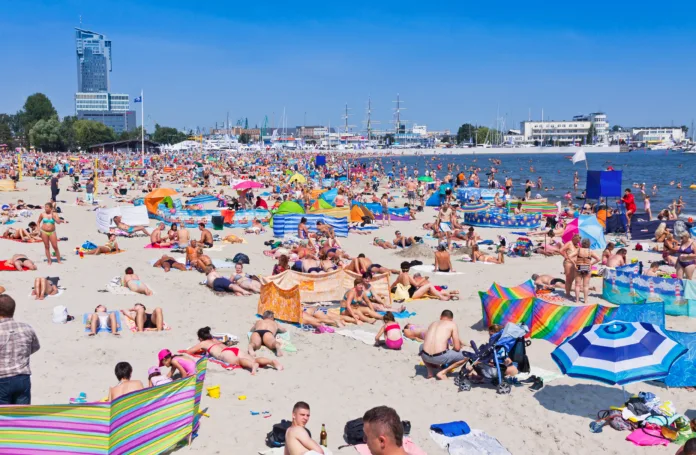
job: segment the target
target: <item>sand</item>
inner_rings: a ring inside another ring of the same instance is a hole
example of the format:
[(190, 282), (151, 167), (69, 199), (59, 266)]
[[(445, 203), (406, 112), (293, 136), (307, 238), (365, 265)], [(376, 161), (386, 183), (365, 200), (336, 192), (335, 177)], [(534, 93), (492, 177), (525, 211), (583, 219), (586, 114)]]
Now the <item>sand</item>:
[[(189, 453), (206, 454), (224, 453), (251, 454), (264, 448), (264, 439), (272, 424), (290, 416), (291, 406), (301, 399), (311, 404), (310, 430), (316, 436), (325, 422), (332, 451), (341, 446), (344, 422), (358, 417), (375, 405), (390, 405), (412, 424), (412, 439), (429, 454), (444, 453), (428, 436), (429, 424), (461, 419), (499, 439), (514, 454), (644, 453), (673, 454), (677, 447), (638, 449), (624, 440), (627, 434), (608, 429), (600, 434), (592, 434), (587, 427), (598, 411), (623, 402), (622, 389), (563, 377), (552, 382), (536, 394), (525, 387), (514, 388), (511, 395), (499, 396), (492, 387), (477, 387), (469, 392), (458, 393), (452, 381), (426, 380), (417, 354), (418, 344), (407, 340), (401, 352), (388, 351), (337, 335), (307, 333), (293, 327), (289, 329), (299, 352), (282, 357), (285, 371), (262, 370), (254, 377), (242, 370), (227, 372), (211, 364), (206, 380), (208, 385), (221, 385), (221, 399), (202, 398), (210, 418), (205, 418)], [(58, 235), (70, 239), (59, 243), (66, 262), (49, 266), (43, 262), (43, 245), (0, 240), (3, 259), (21, 251), (40, 264), (38, 272), (1, 272), (0, 283), (18, 303), (15, 319), (31, 324), (38, 334), (42, 347), (31, 359), (34, 404), (66, 403), (83, 391), (91, 401), (107, 396), (108, 387), (116, 384), (113, 368), (118, 361), (128, 361), (134, 366), (134, 378), (146, 381), (147, 369), (156, 364), (159, 349), (185, 349), (196, 342), (196, 330), (204, 326), (238, 335), (246, 349), (246, 333), (255, 320), (257, 297), (217, 297), (199, 283), (204, 276), (196, 272), (163, 271), (148, 265), (164, 251), (144, 249), (145, 238), (118, 239), (126, 253), (80, 259), (73, 251), (86, 240), (102, 245), (106, 236), (97, 233), (93, 209), (73, 205), (76, 193), (68, 193), (63, 179), (60, 197), (70, 203), (60, 204), (69, 223), (57, 226)], [(533, 273), (561, 274), (561, 261), (557, 258), (509, 258), (504, 266), (455, 262), (455, 269), (463, 275), (433, 277), (433, 281), (461, 291), (461, 300), (451, 303), (429, 300), (408, 303), (408, 309), (418, 314), (409, 320), (425, 326), (436, 319), (444, 308), (453, 311), (463, 340), (485, 341), (488, 337), (481, 329), (481, 311), (477, 291), (487, 289), (494, 279), (506, 287), (522, 283)], [(88, 337), (79, 321), (83, 313), (93, 311), (98, 303), (114, 310), (127, 309), (141, 301), (150, 310), (161, 306), (171, 332), (136, 334), (126, 330), (119, 338), (108, 334)], [(222, 251), (209, 253), (214, 258), (229, 258), (242, 251), (251, 258), (248, 273), (269, 274), (275, 262), (262, 254), (264, 241), (272, 235), (245, 235), (240, 228), (223, 231), (246, 237), (248, 244), (225, 246)], [(373, 261), (395, 269), (405, 258), (394, 251), (370, 246), (373, 236), (352, 235), (341, 240), (350, 254), (366, 253)], [(156, 293), (152, 297), (97, 292), (129, 265)], [(660, 385), (639, 383), (626, 387), (629, 392), (650, 391), (673, 402), (682, 413), (692, 408), (695, 395), (682, 389), (667, 389)], [(59, 276), (66, 289), (62, 297), (36, 301), (28, 297), (35, 276)], [(21, 193), (0, 193), (0, 204), (22, 199), (40, 205), (49, 198), (49, 188), (28, 178), (19, 185), (29, 191)], [(421, 225), (436, 213), (430, 208), (413, 223), (395, 222), (379, 231), (381, 238), (392, 239), (397, 228), (406, 236), (423, 235)], [(532, 366), (558, 371), (550, 356), (553, 344), (535, 339), (528, 350)], [(61, 326), (51, 323), (52, 307), (63, 304), (78, 320)], [(671, 320), (670, 324), (685, 330), (694, 320)], [(495, 240), (496, 229), (482, 229), (482, 237)], [(652, 260), (656, 255), (631, 252), (630, 257)], [(272, 417), (252, 416), (250, 412), (270, 411)], [(376, 333), (379, 325), (360, 328)], [(107, 206), (114, 205), (111, 199), (101, 196)], [(591, 281), (601, 289), (601, 279)], [(25, 228), (28, 218), (17, 224)]]

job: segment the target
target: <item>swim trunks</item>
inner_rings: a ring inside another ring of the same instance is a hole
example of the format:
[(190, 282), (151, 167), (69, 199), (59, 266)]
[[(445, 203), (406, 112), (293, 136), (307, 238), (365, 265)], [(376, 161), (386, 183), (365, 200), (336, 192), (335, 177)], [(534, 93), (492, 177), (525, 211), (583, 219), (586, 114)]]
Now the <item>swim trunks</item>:
[(220, 277), (216, 278), (213, 282), (213, 290), (217, 292), (228, 292), (230, 291), (229, 287), (232, 283), (228, 278)]
[(424, 351), (422, 345), (419, 349), (419, 354), (422, 360), (426, 363), (439, 366), (448, 365), (461, 361), (467, 358), (464, 352), (457, 351), (453, 350), (448, 350), (438, 353), (435, 355), (430, 355)]

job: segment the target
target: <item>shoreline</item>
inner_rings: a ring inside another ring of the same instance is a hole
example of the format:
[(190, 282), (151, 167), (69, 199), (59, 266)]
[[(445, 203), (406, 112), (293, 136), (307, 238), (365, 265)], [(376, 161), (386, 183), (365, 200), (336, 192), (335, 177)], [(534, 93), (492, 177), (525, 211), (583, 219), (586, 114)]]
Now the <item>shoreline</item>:
[[(405, 149), (386, 149), (364, 150), (357, 151), (362, 155), (367, 156), (446, 156), (464, 155), (466, 156), (485, 155), (513, 155), (517, 154), (534, 155), (542, 155), (561, 154), (572, 155), (581, 149), (587, 154), (597, 154), (620, 153), (619, 146), (611, 146), (607, 147), (593, 147), (589, 148), (579, 147), (547, 147), (513, 148), (496, 147), (486, 148), (472, 148), (428, 149), (409, 148)], [(339, 151), (345, 153), (357, 152), (354, 150)]]

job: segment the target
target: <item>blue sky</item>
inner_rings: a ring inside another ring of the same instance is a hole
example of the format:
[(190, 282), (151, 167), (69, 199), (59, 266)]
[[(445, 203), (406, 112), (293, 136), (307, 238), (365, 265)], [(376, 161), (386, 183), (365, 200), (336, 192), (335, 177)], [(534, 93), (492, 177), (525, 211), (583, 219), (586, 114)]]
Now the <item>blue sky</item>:
[(403, 118), (436, 129), (455, 129), (465, 121), (495, 127), (496, 112), (507, 119), (507, 127), (515, 127), (530, 114), (537, 120), (544, 108), (544, 118), (565, 119), (580, 113), (601, 110), (607, 112), (611, 125), (689, 124), (696, 115), (696, 5), (686, 2), (540, 2), (401, 1), (363, 2), (305, 2), (133, 1), (20, 1), (4, 7), (0, 19), (0, 112), (16, 112), (29, 94), (39, 91), (49, 95), (61, 116), (73, 114), (76, 85), (76, 64), (73, 29), (82, 15), (83, 27), (105, 34), (113, 41), (112, 91), (137, 95), (141, 88), (145, 90), (146, 128), (151, 129), (154, 122), (180, 128), (210, 127), (225, 120), (228, 111), (232, 122), (247, 116), (251, 125), (261, 123), (265, 115), (279, 125), (284, 108), (289, 126), (307, 124), (340, 124), (344, 104), (352, 108), (350, 123), (361, 129), (368, 97), (372, 98), (373, 118), (388, 128), (397, 92), (405, 102)]

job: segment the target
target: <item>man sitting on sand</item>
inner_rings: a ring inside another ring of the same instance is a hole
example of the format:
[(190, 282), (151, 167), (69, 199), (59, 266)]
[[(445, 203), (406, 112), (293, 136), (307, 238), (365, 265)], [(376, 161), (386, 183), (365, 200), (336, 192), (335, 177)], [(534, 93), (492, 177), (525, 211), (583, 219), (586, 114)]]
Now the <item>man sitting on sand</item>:
[(249, 341), (248, 351), (251, 356), (255, 358), (255, 352), (263, 346), (275, 352), (278, 357), (282, 356), (282, 351), (279, 344), (275, 339), (276, 334), (286, 332), (275, 320), (273, 311), (264, 311), (262, 319), (255, 322), (251, 329), (251, 335)]
[(565, 280), (548, 275), (533, 274), (531, 278), (533, 280), (537, 290), (542, 290), (565, 289)]
[(183, 223), (177, 229), (178, 245), (183, 248), (188, 246), (190, 241), (190, 234)]
[(138, 232), (141, 232), (150, 237), (150, 234), (144, 226), (130, 226), (122, 222), (122, 216), (114, 216), (112, 220), (116, 227), (125, 232), (130, 236)]
[[(429, 326), (426, 333), (424, 342), (420, 347), (419, 353), (426, 367), (428, 373), (426, 378), (431, 379), (436, 369), (440, 368), (444, 365), (448, 365), (447, 368), (440, 371), (436, 374), (437, 379), (443, 380), (446, 379), (448, 373), (465, 364), (468, 360), (465, 354), (461, 351), (462, 347), (456, 323), (453, 320), (453, 313), (449, 310), (444, 310), (441, 314), (440, 320), (433, 323)], [(452, 343), (452, 350), (449, 345), (450, 339)]]
[(623, 266), (626, 264), (626, 260), (627, 250), (624, 248), (622, 248), (617, 251), (617, 253), (609, 257), (607, 261), (606, 266), (610, 268), (614, 268)]
[(107, 309), (104, 305), (99, 305), (95, 308), (95, 312), (88, 317), (87, 325), (91, 330), (88, 336), (95, 336), (99, 328), (110, 329), (111, 333), (117, 336), (121, 334), (118, 331), (118, 326), (115, 313), (109, 313)]
[(325, 455), (324, 449), (312, 439), (310, 434), (306, 427), (310, 417), (310, 408), (308, 404), (300, 401), (294, 405), (292, 413), (292, 424), (285, 434), (285, 446), (284, 455)]
[(165, 254), (153, 264), (153, 267), (159, 267), (163, 268), (165, 272), (169, 272), (173, 268), (182, 271), (186, 271), (185, 265), (180, 263), (174, 258)]
[(210, 248), (213, 247), (213, 237), (211, 232), (205, 227), (205, 223), (200, 222), (198, 226), (201, 233), (200, 243), (206, 248)]
[(132, 366), (127, 362), (118, 362), (115, 368), (115, 373), (116, 377), (119, 382), (116, 386), (110, 388), (107, 401), (112, 401), (123, 395), (143, 389), (144, 387), (141, 381), (137, 380), (131, 380), (132, 372)]
[(153, 231), (150, 236), (152, 246), (157, 247), (170, 247), (171, 243), (169, 238), (165, 232), (165, 224), (160, 222)]

